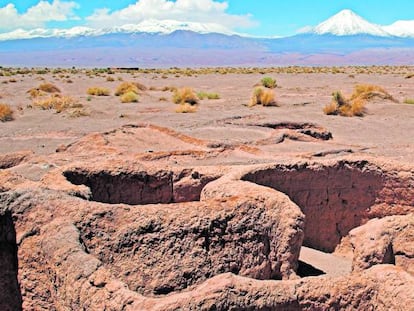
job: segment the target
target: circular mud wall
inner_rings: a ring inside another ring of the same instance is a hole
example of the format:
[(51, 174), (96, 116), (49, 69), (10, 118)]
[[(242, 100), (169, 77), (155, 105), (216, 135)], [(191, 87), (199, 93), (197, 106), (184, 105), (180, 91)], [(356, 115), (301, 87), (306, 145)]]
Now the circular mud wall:
[(300, 207), (305, 215), (305, 232), (304, 245), (325, 251), (332, 252), (339, 243), (342, 237), (346, 236), (350, 230), (366, 222), (369, 217), (369, 210), (376, 202), (380, 192), (384, 187), (383, 172), (376, 167), (363, 161), (350, 163), (346, 162), (339, 162), (331, 166), (302, 164), (292, 165), (278, 165), (253, 171), (243, 176), (242, 179), (273, 188), (286, 194)]

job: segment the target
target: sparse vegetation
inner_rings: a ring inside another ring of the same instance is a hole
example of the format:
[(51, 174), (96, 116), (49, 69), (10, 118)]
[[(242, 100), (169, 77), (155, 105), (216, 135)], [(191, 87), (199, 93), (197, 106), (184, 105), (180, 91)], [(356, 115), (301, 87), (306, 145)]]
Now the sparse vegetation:
[(173, 97), (172, 99), (174, 103), (178, 105), (175, 110), (178, 113), (192, 113), (197, 111), (198, 105), (198, 98), (197, 96), (191, 88), (185, 87), (186, 88), (181, 88), (174, 91)]
[(332, 94), (332, 102), (325, 106), (323, 110), (325, 114), (330, 115), (338, 115), (350, 117), (353, 116), (362, 116), (365, 114), (366, 110), (365, 106), (367, 101), (371, 100), (372, 98), (377, 97), (389, 100), (396, 101), (392, 96), (381, 87), (375, 85), (363, 84), (359, 84), (361, 85), (356, 85), (354, 91), (349, 98), (345, 98), (340, 91), (337, 91)]
[(249, 106), (250, 107), (257, 105), (268, 106), (276, 106), (275, 94), (273, 90), (267, 89), (260, 87), (258, 87), (254, 89), (253, 94), (250, 101)]
[(9, 121), (13, 120), (13, 111), (9, 105), (8, 104), (0, 103), (0, 121), (3, 122)]
[(129, 82), (122, 82), (117, 88), (115, 94), (117, 96), (121, 96), (127, 93), (132, 92), (136, 94), (138, 94), (139, 91), (137, 86), (133, 83)]
[(206, 99), (206, 98), (210, 100), (213, 100), (220, 99), (220, 95), (217, 93), (198, 92), (197, 95), (197, 97), (201, 100)]
[(49, 110), (53, 109), (58, 113), (71, 108), (81, 108), (84, 106), (83, 105), (79, 103), (73, 98), (69, 96), (63, 96), (59, 94), (54, 94), (46, 98), (34, 101), (33, 105), (43, 110)]
[(109, 76), (106, 78), (106, 81), (110, 82), (114, 82), (115, 80), (113, 77)]
[(406, 98), (404, 101), (405, 104), (414, 105), (414, 98)]
[(345, 98), (340, 91), (335, 91), (332, 95), (332, 99), (331, 103), (325, 106), (323, 110), (325, 114), (330, 115), (338, 115), (351, 117), (352, 116), (362, 116), (365, 112), (365, 100), (361, 98), (349, 99)]
[(143, 85), (143, 84), (136, 82), (124, 82), (120, 84), (116, 90), (115, 95), (117, 96), (121, 96), (127, 93), (132, 92), (136, 94), (139, 94), (140, 91), (144, 91), (147, 90), (146, 86)]
[(364, 100), (369, 100), (375, 97), (380, 97), (378, 98), (385, 99), (395, 101), (395, 99), (387, 92), (381, 87), (379, 86), (367, 84), (360, 84), (355, 86), (354, 92), (352, 94), (350, 99), (352, 100), (359, 99), (357, 98)]
[(173, 102), (176, 104), (184, 104), (186, 103), (192, 105), (197, 105), (198, 103), (198, 98), (196, 94), (194, 92), (192, 88), (185, 87), (185, 88), (178, 89), (174, 91), (173, 98)]
[(60, 89), (51, 83), (46, 83), (48, 82), (40, 84), (38, 88), (37, 89), (44, 92), (49, 93), (59, 93), (61, 92)]
[(106, 88), (100, 87), (92, 87), (88, 89), (87, 92), (88, 95), (103, 96), (109, 96), (110, 94), (110, 90)]
[(139, 101), (139, 97), (138, 94), (133, 91), (128, 91), (130, 92), (127, 92), (122, 95), (121, 96), (121, 102), (124, 103), (128, 103), (137, 102)]
[(265, 77), (261, 79), (261, 85), (267, 88), (273, 89), (274, 88), (277, 86), (276, 80), (270, 77)]

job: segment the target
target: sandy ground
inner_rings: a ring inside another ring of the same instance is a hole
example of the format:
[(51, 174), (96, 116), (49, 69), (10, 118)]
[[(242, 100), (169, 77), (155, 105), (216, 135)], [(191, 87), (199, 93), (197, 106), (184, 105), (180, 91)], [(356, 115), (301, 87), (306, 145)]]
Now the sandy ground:
[[(114, 75), (115, 82), (106, 82), (106, 75), (88, 77), (84, 74), (71, 74), (63, 79), (53, 74), (12, 76), (17, 82), (9, 82), (12, 77), (0, 77), (0, 102), (10, 104), (15, 110), (15, 121), (0, 123), (0, 153), (31, 149), (40, 154), (47, 154), (55, 151), (57, 146), (75, 141), (87, 133), (111, 130), (125, 124), (148, 123), (171, 128), (191, 136), (219, 143), (257, 145), (257, 141), (269, 138), (275, 130), (257, 125), (269, 122), (301, 122), (312, 123), (332, 133), (334, 139), (327, 141), (316, 140), (305, 142), (287, 139), (282, 143), (261, 144), (259, 148), (268, 155), (304, 157), (321, 152), (343, 150), (372, 155), (389, 157), (401, 161), (413, 162), (414, 158), (414, 106), (402, 103), (405, 98), (414, 98), (414, 78), (408, 79), (398, 74), (363, 74), (352, 76), (345, 74), (271, 74), (277, 81), (276, 96), (279, 107), (246, 107), (255, 85), (264, 76), (260, 74), (214, 74), (176, 77), (171, 75), (166, 78), (156, 74), (139, 74), (119, 73)], [(141, 95), (139, 103), (121, 104), (119, 97), (112, 94), (121, 82), (117, 79), (140, 82), (148, 87), (162, 88), (166, 86), (191, 87), (198, 91), (217, 92), (222, 98), (218, 100), (202, 100), (198, 112), (191, 114), (174, 113), (175, 106), (171, 101), (171, 91), (147, 90)], [(322, 108), (329, 102), (333, 91), (340, 90), (349, 95), (354, 86), (361, 83), (375, 84), (384, 88), (400, 102), (375, 100), (367, 105), (368, 113), (363, 117), (344, 117), (323, 115)], [(79, 100), (88, 112), (89, 116), (71, 117), (65, 113), (30, 108), (32, 101), (27, 93), (29, 89), (39, 86), (43, 79), (61, 88), (63, 95), (69, 95)], [(104, 97), (88, 96), (85, 90), (93, 86), (110, 88), (112, 95)], [(227, 162), (264, 162), (268, 160), (263, 159), (226, 159)], [(163, 96), (169, 101), (159, 101)], [(142, 146), (142, 152), (149, 146)], [(69, 78), (74, 83), (66, 83)]]

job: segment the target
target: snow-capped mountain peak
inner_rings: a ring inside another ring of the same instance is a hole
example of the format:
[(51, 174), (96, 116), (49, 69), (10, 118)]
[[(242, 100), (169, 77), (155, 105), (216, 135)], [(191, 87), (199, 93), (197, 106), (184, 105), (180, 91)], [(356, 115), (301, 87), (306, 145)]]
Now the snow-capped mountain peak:
[(229, 35), (236, 34), (222, 25), (211, 23), (186, 22), (173, 20), (146, 20), (136, 24), (128, 24), (121, 26), (102, 29), (97, 29), (80, 26), (67, 29), (46, 29), (40, 28), (29, 30), (18, 29), (7, 33), (0, 33), (0, 41), (20, 39), (27, 39), (43, 37), (43, 38), (52, 37), (60, 37), (67, 38), (79, 36), (98, 36), (107, 34), (124, 33), (142, 33), (140, 32), (150, 33), (169, 34), (177, 30), (190, 31), (201, 33), (219, 33)]
[(414, 37), (414, 20), (399, 20), (401, 21), (397, 21), (390, 25), (386, 26), (383, 27), (384, 30), (391, 34), (395, 36), (402, 37)]
[(346, 9), (341, 11), (327, 20), (314, 27), (311, 32), (318, 34), (331, 34), (339, 36), (355, 35), (360, 34), (367, 34), (377, 36), (389, 36), (389, 33), (380, 26), (369, 22), (350, 10)]

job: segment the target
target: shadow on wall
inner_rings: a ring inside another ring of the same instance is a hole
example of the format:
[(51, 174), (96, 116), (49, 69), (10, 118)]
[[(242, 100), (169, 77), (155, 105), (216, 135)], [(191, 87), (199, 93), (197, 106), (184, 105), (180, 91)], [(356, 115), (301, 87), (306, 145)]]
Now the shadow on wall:
[(17, 253), (16, 234), (12, 217), (11, 212), (6, 212), (0, 216), (0, 310), (6, 311), (9, 310), (22, 310), (22, 299), (17, 277), (18, 273), (18, 260)]
[(335, 248), (340, 242), (342, 237), (346, 236), (350, 230), (366, 222), (370, 208), (375, 202), (379, 192), (384, 186), (383, 178), (380, 170), (364, 161), (350, 163), (342, 161), (332, 166), (311, 166), (307, 164), (291, 165), (277, 165), (273, 167), (259, 170), (246, 174), (242, 179), (275, 189), (288, 195), (301, 209), (305, 216), (305, 230), (304, 245), (327, 252), (333, 252)]

